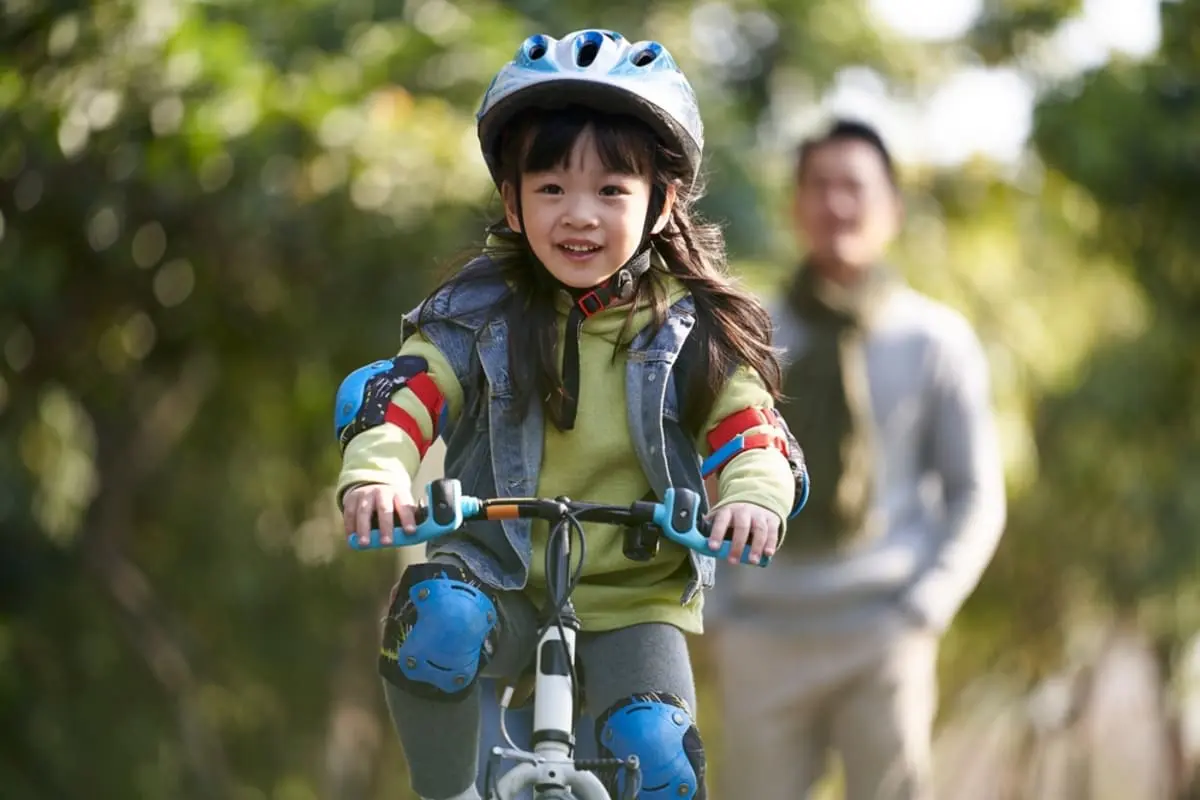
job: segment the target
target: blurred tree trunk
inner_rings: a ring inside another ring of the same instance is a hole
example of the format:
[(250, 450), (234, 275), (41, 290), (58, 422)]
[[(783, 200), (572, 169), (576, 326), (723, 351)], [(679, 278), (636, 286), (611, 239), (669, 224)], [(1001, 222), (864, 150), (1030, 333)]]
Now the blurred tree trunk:
[(1092, 675), (1084, 734), (1090, 757), (1087, 773), (1088, 796), (1094, 800), (1167, 800), (1173, 796), (1173, 766), (1169, 746), (1168, 721), (1164, 713), (1163, 680), (1153, 651), (1145, 635), (1130, 624), (1115, 627)]
[(332, 704), (327, 727), (323, 797), (345, 800), (368, 800), (375, 796), (374, 783), (385, 733), (379, 710), (383, 702), (375, 667), (375, 660), (378, 649), (379, 620), (385, 605), (376, 598), (346, 625), (344, 644), (338, 656), (338, 666), (333, 673)]
[(189, 427), (216, 382), (216, 370), (209, 356), (199, 352), (185, 361), (174, 383), (162, 390), (144, 412), (128, 407), (107, 415), (97, 410), (90, 411), (96, 434), (98, 472), (102, 477), (101, 489), (90, 508), (83, 530), (82, 551), (85, 568), (112, 602), (129, 641), (159, 685), (175, 705), (180, 748), (199, 797), (227, 800), (232, 793), (227, 764), (219, 737), (202, 714), (197, 681), (167, 605), (146, 574), (125, 552), (126, 536), (136, 528), (136, 497), (143, 483), (163, 465)]

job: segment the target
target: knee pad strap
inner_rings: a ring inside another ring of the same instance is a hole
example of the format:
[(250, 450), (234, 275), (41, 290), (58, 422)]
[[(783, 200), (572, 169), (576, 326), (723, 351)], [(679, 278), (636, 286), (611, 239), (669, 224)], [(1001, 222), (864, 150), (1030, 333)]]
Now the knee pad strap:
[(397, 687), (425, 697), (452, 700), (464, 697), (492, 655), (498, 630), (498, 613), (495, 603), (479, 582), (459, 567), (441, 564), (419, 564), (408, 567), (395, 590), (386, 621), (378, 667), (380, 675)]

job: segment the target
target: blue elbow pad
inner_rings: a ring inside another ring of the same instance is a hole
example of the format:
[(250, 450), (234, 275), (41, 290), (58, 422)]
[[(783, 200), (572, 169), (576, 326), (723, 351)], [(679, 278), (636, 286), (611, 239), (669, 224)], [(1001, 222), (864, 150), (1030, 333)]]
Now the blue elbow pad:
[(376, 361), (353, 371), (343, 380), (336, 394), (334, 414), (334, 433), (343, 452), (351, 440), (361, 432), (384, 423), (391, 397), (413, 378), (428, 371), (428, 360), (418, 356), (398, 356), (392, 359)]

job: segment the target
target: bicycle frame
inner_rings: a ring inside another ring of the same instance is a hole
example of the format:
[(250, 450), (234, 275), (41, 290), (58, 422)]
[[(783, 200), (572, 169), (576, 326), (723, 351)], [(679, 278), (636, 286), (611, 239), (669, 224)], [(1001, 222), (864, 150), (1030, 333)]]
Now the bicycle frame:
[[(533, 701), (534, 706), (533, 753), (513, 747), (493, 747), (493, 760), (512, 760), (521, 762), (497, 781), (489, 796), (493, 800), (513, 800), (524, 790), (534, 790), (538, 800), (546, 800), (556, 794), (581, 800), (611, 800), (603, 783), (588, 767), (612, 766), (626, 768), (627, 785), (639, 785), (637, 757), (632, 755), (627, 761), (598, 759), (591, 762), (575, 761), (573, 751), (574, 701), (570, 675), (544, 669), (541, 662), (547, 660), (543, 654), (560, 652), (574, 664), (575, 629), (564, 626), (567, 636), (564, 640), (555, 626), (549, 626), (538, 644), (538, 664)], [(501, 704), (502, 725), (508, 697)], [(631, 798), (637, 795), (626, 793)]]
[[(513, 800), (524, 790), (535, 790), (536, 800), (552, 800), (559, 791), (559, 797), (573, 797), (579, 800), (611, 800), (601, 780), (586, 767), (625, 767), (627, 786), (634, 790), (625, 794), (629, 799), (635, 798), (640, 781), (637, 757), (633, 756), (624, 761), (607, 758), (578, 763), (574, 758), (574, 688), (571, 681), (575, 663), (575, 642), (579, 624), (572, 612), (560, 625), (547, 624), (537, 646), (535, 662), (534, 717), (532, 736), (532, 753), (517, 748), (508, 736), (504, 721), (512, 690), (508, 688), (501, 702), (501, 730), (510, 747), (493, 747), (492, 761), (508, 759), (521, 762), (501, 777), (489, 795), (492, 800)], [(570, 536), (552, 537), (551, 546), (558, 544), (558, 551), (552, 553), (547, 579), (555, 596), (566, 587), (570, 561)], [(561, 795), (563, 790), (570, 790), (570, 795)]]

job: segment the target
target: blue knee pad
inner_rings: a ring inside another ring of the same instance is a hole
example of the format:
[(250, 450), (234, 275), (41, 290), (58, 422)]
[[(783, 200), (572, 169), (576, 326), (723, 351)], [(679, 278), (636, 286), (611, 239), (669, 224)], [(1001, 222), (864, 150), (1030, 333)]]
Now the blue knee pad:
[[(702, 741), (685, 702), (677, 696), (669, 693), (646, 693), (631, 696), (614, 704), (597, 720), (597, 735), (600, 748), (610, 757), (623, 759), (632, 754), (639, 757), (641, 780), (640, 800), (706, 800), (705, 778), (706, 762)], [(614, 797), (622, 797), (627, 779), (622, 769), (610, 783), (609, 790)]]
[(493, 653), (498, 632), (498, 614), (494, 601), (480, 583), (459, 567), (443, 564), (427, 563), (413, 565), (407, 568), (395, 590), (386, 620), (378, 666), (380, 675), (395, 686), (423, 697), (452, 701), (464, 698)]

